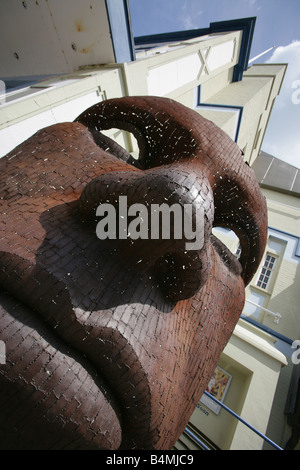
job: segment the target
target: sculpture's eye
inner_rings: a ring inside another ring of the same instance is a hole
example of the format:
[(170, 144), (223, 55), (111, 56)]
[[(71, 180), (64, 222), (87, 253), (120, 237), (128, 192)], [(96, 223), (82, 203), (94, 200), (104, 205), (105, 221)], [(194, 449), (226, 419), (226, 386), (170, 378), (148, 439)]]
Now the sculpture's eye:
[[(254, 185), (255, 181), (251, 179), (251, 174), (245, 177), (241, 171), (241, 175), (237, 175), (227, 176), (218, 180), (214, 188), (214, 196), (215, 210), (214, 227), (221, 227), (223, 231), (223, 237), (219, 236), (223, 243), (226, 238), (229, 242), (230, 249), (235, 256), (237, 249), (239, 254), (239, 261), (242, 267), (242, 275), (246, 286), (256, 271), (264, 234), (261, 232), (260, 227), (264, 220), (264, 213), (260, 212), (258, 205), (258, 197)], [(228, 232), (225, 237), (224, 230)]]

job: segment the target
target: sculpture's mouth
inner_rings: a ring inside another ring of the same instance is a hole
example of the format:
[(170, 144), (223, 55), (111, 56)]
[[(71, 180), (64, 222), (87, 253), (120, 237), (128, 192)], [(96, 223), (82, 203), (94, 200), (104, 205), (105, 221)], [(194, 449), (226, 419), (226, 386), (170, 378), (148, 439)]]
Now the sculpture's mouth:
[[(68, 449), (113, 450), (118, 449), (122, 440), (122, 415), (115, 394), (105, 378), (85, 354), (79, 351), (45, 322), (39, 313), (35, 311), (29, 306), (1, 290), (0, 295), (1, 306), (0, 317), (3, 327), (1, 336), (6, 343), (7, 359), (4, 372), (8, 375), (8, 382), (1, 377), (1, 398), (14, 397), (17, 392), (17, 402), (12, 410), (3, 408), (0, 413), (1, 429), (1, 448), (10, 449), (31, 449), (35, 450), (54, 449)], [(13, 338), (6, 336), (6, 328), (10, 328), (14, 326)], [(23, 411), (17, 404), (22, 403)], [(25, 413), (24, 419), (19, 417)], [(11, 422), (16, 422), (12, 428)]]

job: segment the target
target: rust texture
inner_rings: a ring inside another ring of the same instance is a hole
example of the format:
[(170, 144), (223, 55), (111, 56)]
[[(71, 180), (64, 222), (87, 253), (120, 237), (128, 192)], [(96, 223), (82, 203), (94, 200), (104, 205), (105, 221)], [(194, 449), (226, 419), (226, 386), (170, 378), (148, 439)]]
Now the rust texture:
[[(243, 161), (240, 149), (224, 132), (195, 112), (172, 100), (152, 97), (129, 97), (104, 101), (88, 109), (75, 122), (58, 124), (42, 129), (0, 160), (1, 221), (0, 226), (0, 338), (6, 346), (6, 364), (0, 366), (0, 447), (6, 449), (170, 449), (183, 431), (210, 378), (239, 318), (243, 307), (245, 286), (256, 271), (265, 247), (267, 228), (266, 205), (252, 170)], [(181, 240), (99, 240), (95, 232), (95, 208), (102, 202), (116, 203), (119, 194), (128, 196), (128, 203), (192, 203), (202, 200), (205, 217), (204, 245), (200, 251), (186, 251)], [(138, 140), (141, 155), (136, 161), (123, 149), (102, 134), (101, 130), (115, 127), (132, 132)], [(230, 227), (240, 238), (242, 253), (239, 261), (212, 234), (212, 226)]]

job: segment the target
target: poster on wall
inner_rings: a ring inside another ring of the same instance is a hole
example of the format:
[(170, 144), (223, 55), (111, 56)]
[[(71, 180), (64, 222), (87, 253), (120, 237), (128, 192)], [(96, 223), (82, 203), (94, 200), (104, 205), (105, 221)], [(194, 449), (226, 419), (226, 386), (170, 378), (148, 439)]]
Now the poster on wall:
[[(222, 403), (225, 397), (232, 378), (230, 374), (223, 369), (217, 366), (211, 379), (206, 389), (207, 392), (218, 400)], [(218, 415), (222, 406), (219, 405), (209, 397), (204, 394), (199, 401), (203, 404), (216, 414)]]

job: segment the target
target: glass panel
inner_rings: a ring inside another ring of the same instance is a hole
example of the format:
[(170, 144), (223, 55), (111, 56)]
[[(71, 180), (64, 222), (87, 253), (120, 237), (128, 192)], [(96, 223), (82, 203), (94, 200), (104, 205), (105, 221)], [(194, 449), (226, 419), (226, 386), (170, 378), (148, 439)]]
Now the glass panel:
[(266, 289), (268, 283), (270, 279), (275, 263), (276, 259), (275, 257), (270, 255), (271, 254), (267, 254), (265, 260), (264, 264), (262, 268), (257, 282), (257, 286)]

